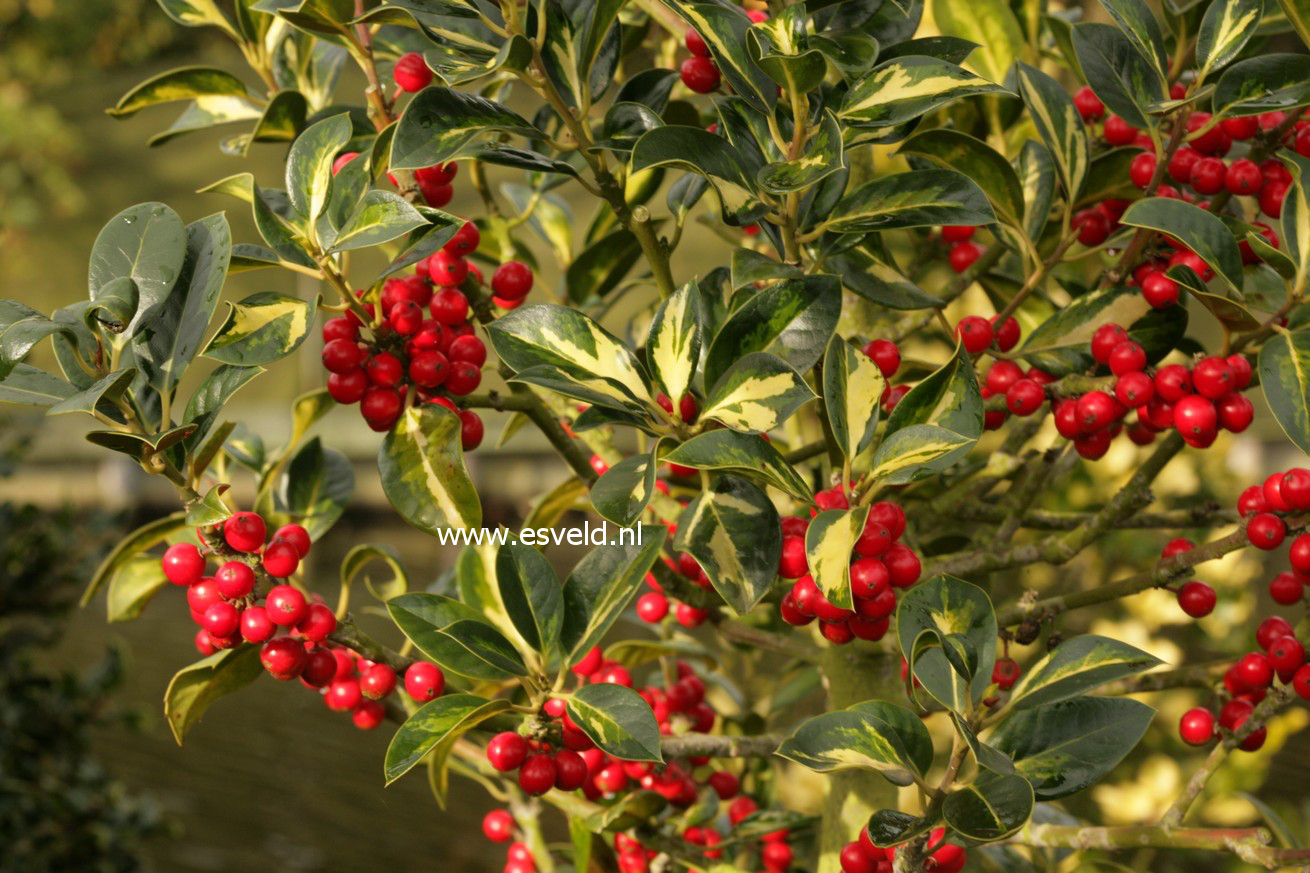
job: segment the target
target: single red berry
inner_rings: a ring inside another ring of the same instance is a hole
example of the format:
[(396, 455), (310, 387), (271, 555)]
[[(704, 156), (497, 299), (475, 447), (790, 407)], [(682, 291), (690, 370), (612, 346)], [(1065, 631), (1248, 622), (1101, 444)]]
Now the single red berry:
[(221, 601), (212, 604), (207, 607), (202, 616), (201, 624), (213, 637), (226, 637), (232, 635), (238, 630), (239, 622), (239, 613), (235, 606), (229, 603)]
[(1129, 340), (1117, 344), (1111, 352), (1108, 363), (1112, 373), (1117, 376), (1121, 376), (1143, 370), (1146, 365), (1146, 354), (1138, 343)]
[(1186, 128), (1189, 133), (1194, 134), (1206, 128), (1204, 133), (1189, 139), (1190, 145), (1202, 154), (1211, 155), (1221, 155), (1227, 152), (1231, 145), (1231, 139), (1218, 124), (1211, 124), (1212, 117), (1209, 113), (1201, 112), (1194, 112), (1188, 117)]
[(357, 157), (360, 156), (358, 152), (349, 151), (341, 154), (333, 161), (332, 168), (332, 176), (338, 175), (341, 170)]
[(1256, 135), (1260, 130), (1259, 116), (1243, 116), (1241, 117), (1226, 118), (1219, 123), (1225, 133), (1235, 140), (1246, 140)]
[(513, 837), (515, 824), (512, 816), (507, 810), (497, 809), (489, 812), (485, 815), (482, 824), (482, 830), (485, 837), (489, 840), (496, 843), (502, 843), (510, 841)]
[(415, 171), (415, 179), (427, 205), (435, 209), (441, 209), (450, 203), (453, 198), (454, 190), (452, 185), (445, 183), (438, 183), (422, 176), (420, 171)]
[(1186, 614), (1194, 618), (1201, 618), (1211, 613), (1217, 601), (1216, 595), (1213, 589), (1205, 583), (1193, 580), (1186, 583), (1179, 589), (1177, 597), (1179, 605)]
[(1302, 468), (1293, 468), (1282, 475), (1279, 481), (1279, 490), (1285, 504), (1293, 511), (1302, 511), (1310, 508), (1310, 470)]
[(336, 678), (337, 662), (332, 650), (317, 648), (307, 652), (305, 664), (300, 677), (302, 683), (311, 688), (324, 688)]
[(1109, 427), (1114, 421), (1117, 409), (1116, 401), (1108, 394), (1100, 390), (1087, 393), (1078, 399), (1076, 409), (1079, 421), (1085, 433), (1093, 433)]
[(572, 667), (572, 671), (579, 676), (584, 677), (589, 677), (596, 673), (602, 666), (604, 659), (603, 653), (599, 646), (595, 646)]
[(256, 581), (255, 575), (252, 569), (242, 561), (227, 561), (214, 575), (214, 581), (223, 597), (230, 600), (238, 600), (244, 598), (253, 591)]
[(324, 701), (328, 708), (340, 712), (346, 712), (351, 710), (361, 702), (363, 698), (358, 680), (351, 678), (335, 680), (328, 686), (324, 697)]
[(1222, 159), (1215, 157), (1203, 157), (1193, 165), (1190, 181), (1191, 185), (1198, 193), (1206, 195), (1213, 195), (1224, 189), (1228, 170), (1227, 166)]
[(1267, 512), (1255, 515), (1247, 522), (1247, 533), (1249, 541), (1258, 548), (1265, 550), (1271, 550), (1278, 547), (1283, 541), (1286, 529), (1283, 520), (1276, 515)]
[(1232, 371), (1225, 358), (1217, 357), (1207, 357), (1196, 364), (1193, 369), (1192, 376), (1193, 385), (1197, 393), (1205, 397), (1216, 399), (1229, 393), (1233, 388), (1233, 376)]
[(696, 93), (707, 94), (716, 90), (719, 86), (721, 77), (719, 69), (712, 59), (694, 56), (683, 61), (680, 66), (680, 76), (683, 83), (687, 88)]
[(374, 387), (367, 391), (361, 401), (361, 413), (366, 423), (375, 431), (389, 430), (401, 414), (403, 401), (401, 396), (394, 388)]
[(506, 300), (520, 300), (528, 295), (533, 285), (534, 276), (530, 267), (525, 263), (518, 261), (509, 261), (499, 265), (493, 274), (491, 284), (493, 291), (496, 296)]
[(1144, 406), (1153, 399), (1155, 392), (1154, 381), (1144, 373), (1139, 371), (1125, 373), (1117, 381), (1115, 387), (1115, 396), (1118, 401), (1125, 406), (1133, 408)]
[(998, 658), (993, 667), (992, 682), (998, 685), (1001, 690), (1010, 690), (1022, 675), (1022, 668), (1013, 658)]
[(1237, 502), (1237, 509), (1243, 518), (1255, 513), (1268, 511), (1270, 508), (1262, 486), (1256, 485), (1244, 489)]
[(188, 543), (177, 543), (168, 548), (160, 561), (165, 577), (175, 585), (189, 586), (199, 581), (203, 576), (206, 562), (195, 545)]
[(1138, 129), (1129, 124), (1117, 115), (1111, 115), (1105, 120), (1103, 132), (1105, 141), (1112, 146), (1118, 146), (1129, 145), (1137, 139)]
[(554, 762), (556, 773), (555, 788), (562, 791), (574, 791), (582, 787), (588, 777), (588, 768), (583, 758), (575, 751), (568, 749), (561, 749), (555, 753)]
[(900, 543), (895, 543), (882, 555), (881, 560), (887, 569), (891, 586), (895, 588), (905, 588), (911, 586), (918, 581), (922, 569), (920, 559), (912, 549)]
[(985, 387), (995, 394), (1003, 394), (1016, 382), (1023, 378), (1023, 369), (1011, 361), (1000, 360), (992, 364), (987, 371), (984, 381)]
[(1157, 372), (1155, 378), (1155, 388), (1160, 397), (1167, 402), (1175, 403), (1192, 392), (1191, 373), (1187, 368), (1181, 365), (1173, 364), (1160, 368)]
[(1220, 426), (1227, 431), (1234, 433), (1243, 432), (1252, 422), (1254, 415), (1254, 407), (1250, 400), (1240, 394), (1234, 393), (1226, 396), (1217, 401), (1216, 406)]
[(1270, 598), (1281, 605), (1292, 605), (1297, 603), (1302, 599), (1304, 592), (1304, 586), (1301, 580), (1291, 572), (1280, 572), (1271, 581), (1269, 585)]
[(295, 626), (303, 620), (308, 612), (308, 605), (304, 596), (299, 590), (289, 585), (278, 585), (271, 589), (265, 599), (265, 605), (270, 619), (274, 624), (285, 627)]
[(271, 576), (275, 578), (286, 578), (294, 574), (299, 565), (300, 559), (299, 552), (293, 544), (283, 541), (276, 541), (271, 543), (265, 548), (262, 559), (263, 569)]
[(1090, 345), (1090, 350), (1095, 361), (1102, 364), (1108, 364), (1112, 353), (1120, 344), (1130, 341), (1127, 332), (1118, 324), (1106, 323), (1097, 328), (1093, 335)]
[(434, 184), (445, 185), (450, 185), (458, 173), (458, 165), (451, 162), (418, 169), (414, 171), (416, 178), (425, 180)]
[(260, 654), (261, 662), (265, 668), (275, 679), (290, 680), (299, 676), (305, 665), (306, 653), (303, 644), (299, 641), (290, 637), (280, 637), (264, 642)]
[(480, 243), (480, 233), (474, 221), (466, 221), (443, 246), (443, 250), (448, 251), (457, 256), (464, 257), (476, 251)]
[(445, 683), (444, 674), (438, 666), (430, 662), (418, 661), (410, 665), (405, 671), (404, 680), (405, 691), (414, 700), (420, 704), (440, 697), (444, 691)]
[(1217, 412), (1212, 401), (1202, 396), (1194, 394), (1180, 399), (1174, 406), (1174, 425), (1184, 437), (1204, 438), (1207, 434), (1213, 436), (1217, 428)]
[(254, 606), (244, 609), (241, 613), (239, 627), (240, 634), (246, 642), (258, 644), (270, 640), (276, 632), (277, 628), (269, 619), (265, 608), (261, 606)]
[(693, 29), (689, 28), (686, 32), (684, 38), (684, 44), (688, 51), (694, 56), (704, 58), (709, 58), (709, 53), (708, 46), (700, 35)]
[(516, 732), (506, 731), (497, 734), (488, 742), (486, 753), (487, 758), (493, 768), (500, 772), (510, 772), (518, 769), (526, 758), (529, 750), (528, 741)]
[(451, 364), (449, 372), (445, 381), (445, 388), (451, 394), (457, 396), (464, 396), (476, 390), (481, 380), (481, 372), (480, 368), (470, 363), (462, 361), (456, 361)]
[(1143, 190), (1147, 189), (1154, 177), (1158, 161), (1157, 156), (1150, 152), (1144, 152), (1135, 156), (1130, 165), (1130, 179), (1135, 186)]
[(1282, 491), (1283, 473), (1273, 473), (1268, 476), (1262, 485), (1262, 489), (1270, 511), (1285, 512), (1291, 511), (1291, 506), (1287, 503)]
[(1188, 711), (1181, 717), (1179, 731), (1184, 742), (1193, 746), (1200, 746), (1208, 743), (1215, 737), (1215, 720), (1213, 715), (1209, 710), (1202, 707), (1196, 707)]
[(658, 592), (648, 592), (637, 599), (636, 610), (638, 616), (642, 621), (653, 624), (661, 621), (667, 616), (669, 609), (667, 597)]
[(801, 612), (793, 592), (789, 591), (780, 602), (780, 617), (788, 624), (794, 626), (803, 626), (813, 621), (815, 616)]
[(457, 336), (450, 344), (448, 356), (451, 361), (457, 361), (469, 363), (480, 368), (485, 363), (487, 356), (486, 348), (482, 340), (473, 335)]
[(1167, 171), (1172, 180), (1182, 185), (1190, 182), (1193, 169), (1202, 158), (1201, 153), (1189, 146), (1185, 145), (1177, 149), (1167, 165)]
[(376, 701), (365, 699), (358, 704), (351, 710), (352, 722), (359, 730), (373, 730), (380, 726), (385, 719), (386, 713), (385, 707)]
[(397, 60), (393, 72), (394, 78), (398, 87), (407, 92), (416, 92), (425, 88), (432, 82), (433, 74), (420, 53), (412, 52), (404, 55)]
[(1280, 616), (1270, 616), (1261, 622), (1256, 631), (1256, 642), (1262, 648), (1268, 650), (1275, 641), (1283, 637), (1294, 637), (1294, 631), (1290, 623)]
[(1238, 678), (1247, 686), (1253, 689), (1267, 688), (1272, 684), (1274, 669), (1265, 653), (1253, 652), (1243, 656), (1235, 665), (1235, 672)]
[(1190, 540), (1185, 538), (1175, 538), (1167, 543), (1161, 553), (1161, 559), (1168, 559), (1196, 548), (1196, 544)]
[(322, 642), (335, 631), (337, 623), (336, 618), (332, 610), (324, 604), (318, 603), (313, 603), (308, 606), (305, 616), (295, 627), (303, 639), (313, 642)]
[(255, 512), (238, 512), (224, 521), (223, 533), (226, 543), (232, 548), (241, 552), (255, 552), (264, 545), (266, 534), (265, 521)]
[(466, 452), (475, 450), (482, 442), (484, 435), (484, 425), (481, 418), (475, 411), (466, 409), (458, 412), (461, 422), (461, 449)]
[(809, 572), (804, 538), (800, 536), (793, 537), (784, 537), (779, 567), (779, 575), (787, 579), (797, 579)]
[(543, 754), (535, 754), (529, 756), (524, 762), (519, 771), (518, 783), (521, 789), (526, 793), (532, 796), (539, 796), (547, 792), (554, 786), (556, 779), (556, 769), (555, 764), (551, 756)]
[(1268, 658), (1278, 676), (1280, 681), (1285, 684), (1289, 683), (1304, 663), (1306, 655), (1304, 645), (1294, 637), (1286, 636), (1275, 640), (1267, 651)]
[(956, 244), (951, 249), (948, 255), (948, 260), (952, 268), (957, 274), (964, 273), (976, 262), (983, 252), (983, 248), (976, 243), (970, 241)]
[(979, 354), (985, 350), (991, 345), (994, 338), (994, 333), (992, 325), (988, 320), (980, 316), (967, 316), (957, 324), (955, 331), (969, 353), (975, 355)]
[(859, 842), (846, 843), (840, 851), (838, 858), (842, 873), (880, 873), (880, 862), (869, 856)]
[(884, 377), (888, 379), (892, 378), (899, 368), (901, 361), (901, 356), (897, 345), (889, 340), (881, 339), (876, 339), (869, 342), (864, 349), (865, 353), (878, 367)]
[(1104, 114), (1105, 108), (1102, 102), (1096, 95), (1089, 86), (1083, 86), (1074, 94), (1073, 101), (1077, 110), (1085, 122), (1098, 119)]
[(362, 694), (368, 699), (377, 700), (385, 698), (395, 689), (397, 682), (396, 672), (384, 664), (375, 664), (362, 674), (359, 681)]
[(357, 367), (352, 370), (342, 373), (333, 373), (328, 376), (327, 387), (330, 395), (335, 402), (345, 405), (349, 405), (359, 402), (367, 391), (370, 385), (367, 375), (362, 367)]
[(1014, 383), (1006, 392), (1006, 405), (1010, 412), (1021, 417), (1030, 415), (1038, 410), (1045, 401), (1045, 393), (1041, 386), (1031, 380), (1024, 378)]
[(1305, 665), (1298, 669), (1294, 675), (1292, 682), (1293, 688), (1296, 694), (1304, 700), (1310, 701), (1310, 665)]
[(888, 388), (884, 394), (881, 402), (884, 412), (890, 414), (899, 402), (909, 391), (911, 386), (907, 385), (896, 385)]
[(443, 288), (434, 294), (429, 306), (432, 317), (443, 325), (455, 326), (464, 323), (467, 319), (469, 310), (468, 301), (464, 294), (455, 288)]
[(417, 385), (427, 388), (436, 388), (445, 382), (449, 371), (449, 359), (438, 350), (424, 350), (413, 356), (409, 366), (409, 377)]
[(299, 557), (304, 558), (308, 553), (311, 547), (311, 540), (309, 534), (305, 528), (299, 524), (291, 523), (278, 528), (271, 538), (273, 542), (284, 541), (291, 543), (295, 548)]
[(977, 226), (961, 225), (949, 225), (941, 227), (941, 235), (944, 242), (951, 243), (959, 243), (969, 241), (975, 234), (977, 230)]
[(453, 287), (461, 285), (468, 276), (469, 268), (468, 262), (461, 256), (443, 248), (430, 257), (429, 264), (429, 275), (434, 285)]
[(1229, 192), (1237, 196), (1249, 196), (1258, 194), (1264, 182), (1264, 177), (1258, 165), (1253, 161), (1244, 158), (1234, 161), (1227, 169), (1224, 184)]
[(682, 627), (693, 628), (698, 626), (709, 618), (709, 610), (696, 608), (686, 603), (678, 603), (675, 609), (675, 619)]
[(1098, 246), (1108, 238), (1111, 230), (1110, 223), (1105, 214), (1096, 209), (1086, 209), (1075, 213), (1072, 219), (1072, 225), (1079, 230), (1078, 236), (1079, 242), (1086, 246)]
[(1013, 317), (1008, 318), (998, 327), (996, 323), (999, 314), (990, 319), (995, 331), (995, 341), (998, 349), (1002, 352), (1008, 352), (1016, 346), (1021, 336), (1021, 331), (1018, 321)]
[(1258, 199), (1261, 210), (1265, 215), (1271, 218), (1280, 218), (1282, 206), (1287, 192), (1290, 187), (1290, 183), (1282, 181), (1272, 182), (1266, 181), (1265, 185), (1261, 188)]

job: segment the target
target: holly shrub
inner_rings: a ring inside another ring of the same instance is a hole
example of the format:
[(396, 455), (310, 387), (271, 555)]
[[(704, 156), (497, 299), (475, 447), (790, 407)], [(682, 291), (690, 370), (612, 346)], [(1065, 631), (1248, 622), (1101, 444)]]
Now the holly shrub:
[[(131, 533), (104, 559), (85, 596), (107, 587), (111, 618), (129, 618), (158, 596), (204, 657), (176, 674), (165, 695), (166, 718), (180, 743), (212, 703), (266, 674), (315, 693), (365, 731), (396, 723), (383, 766), (387, 782), (424, 769), (440, 804), (454, 784), (498, 799), (484, 835), (508, 845), (505, 871), (903, 871), (1046, 867), (1079, 850), (1091, 865), (1121, 849), (1205, 849), (1269, 868), (1310, 860), (1289, 827), (1182, 827), (1211, 775), (1264, 744), (1272, 717), (1310, 695), (1306, 611), (1310, 552), (1310, 469), (1281, 470), (1222, 500), (1157, 498), (1151, 488), (1172, 458), (1224, 448), (1266, 408), (1296, 450), (1310, 451), (1310, 119), (1310, 1), (1104, 0), (1085, 15), (1032, 0), (934, 0), (926, 36), (922, 0), (813, 0), (809, 3), (691, 0), (281, 0), (159, 0), (178, 25), (216, 27), (238, 44), (250, 72), (186, 66), (141, 83), (109, 111), (117, 117), (184, 100), (183, 115), (153, 143), (225, 124), (225, 152), (282, 143), (285, 179), (236, 174), (201, 189), (250, 209), (261, 240), (234, 244), (222, 213), (186, 222), (161, 202), (130, 207), (109, 221), (90, 252), (89, 299), (49, 314), (4, 302), (0, 399), (96, 419), (87, 439), (175, 485), (182, 508)], [(349, 544), (335, 610), (301, 564), (351, 501), (352, 469), (319, 423), (354, 416), (353, 406), (376, 436), (380, 487), (400, 517), (444, 545), (454, 572), (428, 590), (411, 590), (401, 554), (385, 544)], [(451, 532), (482, 530), (482, 508), (466, 458), (483, 447), (485, 411), (509, 413), (503, 439), (531, 427), (555, 449), (569, 476), (533, 503), (515, 537), (458, 546)], [(1064, 634), (1065, 615), (1164, 591), (1175, 614), (1248, 651), (1236, 659), (1162, 661), (1120, 638)], [(1154, 727), (1149, 743), (1191, 761), (1181, 793), (1145, 821), (1097, 823), (1074, 796), (1110, 775)], [(324, 387), (296, 400), (290, 439), (276, 449), (224, 414), (229, 399), (320, 330)], [(1192, 570), (1251, 547), (1287, 555), (1252, 623), (1208, 622), (1222, 594)], [(604, 532), (562, 578), (540, 550), (575, 507)], [(264, 291), (217, 309), (229, 273), (292, 270), (322, 290), (299, 297)], [(367, 636), (347, 610), (361, 579), (395, 627)], [(1181, 687), (1194, 708), (1167, 725), (1137, 695)], [(548, 805), (563, 812), (572, 843), (546, 842), (538, 814)], [(805, 768), (825, 787), (821, 803), (788, 805)], [(478, 215), (443, 212), (459, 185), (477, 194)], [(202, 357), (218, 365), (180, 394), (183, 376)], [(48, 370), (23, 361), (45, 339), (54, 345)], [(1107, 582), (1087, 556), (1130, 569)], [(231, 482), (253, 482), (248, 506), (235, 503)], [(1066, 500), (1100, 482), (1105, 500)]]

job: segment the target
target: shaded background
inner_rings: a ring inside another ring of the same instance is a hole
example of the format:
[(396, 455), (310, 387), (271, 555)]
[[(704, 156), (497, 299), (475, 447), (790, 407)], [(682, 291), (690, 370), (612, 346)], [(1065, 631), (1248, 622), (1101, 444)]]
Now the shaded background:
[[(213, 708), (180, 750), (159, 713), (162, 691), (174, 671), (196, 659), (184, 604), (167, 590), (135, 624), (106, 625), (102, 600), (70, 615), (60, 641), (35, 658), (42, 669), (86, 672), (113, 650), (122, 653), (122, 684), (109, 700), (115, 718), (88, 720), (91, 751), (120, 782), (125, 797), (148, 797), (161, 814), (138, 853), (146, 869), (166, 871), (246, 870), (269, 864), (288, 870), (321, 871), (427, 866), (478, 873), (501, 868), (503, 853), (478, 837), (478, 821), (491, 804), (480, 790), (457, 784), (457, 804), (441, 814), (417, 773), (383, 790), (380, 765), (391, 728), (363, 734), (302, 688), (263, 680)], [(130, 86), (160, 71), (185, 64), (213, 64), (246, 76), (238, 52), (216, 32), (177, 27), (148, 0), (0, 0), (0, 290), (46, 312), (84, 296), (87, 254), (99, 228), (120, 209), (145, 199), (166, 201), (187, 221), (225, 209), (239, 243), (257, 240), (247, 209), (195, 189), (230, 174), (249, 171), (269, 185), (282, 173), (283, 147), (257, 144), (247, 159), (225, 155), (216, 147), (222, 132), (198, 133), (149, 150), (144, 142), (172, 118), (167, 107), (117, 121), (103, 114)], [(14, 475), (0, 479), (0, 498), (81, 512), (66, 546), (75, 561), (52, 580), (74, 594), (114, 535), (175, 508), (173, 491), (80, 439), (85, 427), (67, 417), (52, 423), (4, 410), (0, 428), (10, 437), (31, 436), (24, 463)], [(1176, 664), (1250, 650), (1251, 617), (1272, 611), (1263, 588), (1277, 566), (1251, 554), (1235, 554), (1203, 568), (1222, 598), (1216, 613), (1199, 623), (1185, 620), (1166, 591), (1142, 595), (1116, 609), (1068, 617), (1065, 634), (1090, 630), (1124, 639)], [(319, 429), (357, 464), (357, 494), (349, 512), (309, 559), (309, 580), (333, 602), (339, 560), (348, 543), (387, 542), (399, 548), (416, 587), (438, 577), (454, 556), (397, 521), (381, 494), (372, 462), (379, 438), (364, 427), (353, 410), (336, 410)], [(1258, 820), (1255, 808), (1235, 792), (1255, 790), (1304, 835), (1310, 746), (1305, 709), (1297, 706), (1274, 722), (1266, 748), (1220, 770), (1198, 822), (1244, 825)], [(1180, 712), (1202, 699), (1191, 690), (1147, 698), (1162, 711), (1143, 746), (1101, 786), (1069, 801), (1070, 809), (1111, 824), (1150, 820), (1167, 804), (1201, 756), (1179, 745), (1172, 729)], [(1155, 490), (1158, 497), (1182, 506), (1214, 498), (1227, 504), (1242, 486), (1305, 459), (1285, 442), (1257, 397), (1259, 419), (1247, 435), (1223, 435), (1210, 452), (1190, 452), (1169, 465)], [(490, 451), (504, 421), (491, 414), (485, 448), (470, 459), (490, 524), (521, 519), (529, 499), (567, 475), (534, 432), (522, 431), (501, 451)], [(288, 407), (294, 396), (323, 384), (314, 338), (235, 398), (229, 414), (273, 445), (289, 431)], [(1114, 579), (1152, 561), (1167, 537), (1150, 532), (1114, 535), (1099, 549), (1064, 569), (1036, 568), (1003, 575), (1006, 586), (1055, 590), (1072, 578)], [(1122, 439), (1101, 463), (1085, 466), (1046, 508), (1075, 510), (1102, 501), (1131, 471), (1139, 455)], [(679, 252), (674, 275), (701, 273), (727, 256), (711, 235), (690, 233)], [(237, 299), (258, 291), (307, 292), (291, 274), (260, 270), (231, 278), (224, 299)], [(1205, 855), (1168, 859), (1144, 853), (1133, 858), (1133, 869), (1246, 869), (1235, 861)], [(790, 770), (785, 788), (800, 805), (814, 802), (814, 781)], [(472, 192), (457, 182), (453, 212), (475, 211)], [(922, 537), (950, 519), (913, 519)], [(181, 387), (184, 396), (208, 371), (199, 363)], [(347, 70), (340, 94), (358, 92), (356, 76)], [(957, 306), (986, 308), (984, 297), (966, 296)]]

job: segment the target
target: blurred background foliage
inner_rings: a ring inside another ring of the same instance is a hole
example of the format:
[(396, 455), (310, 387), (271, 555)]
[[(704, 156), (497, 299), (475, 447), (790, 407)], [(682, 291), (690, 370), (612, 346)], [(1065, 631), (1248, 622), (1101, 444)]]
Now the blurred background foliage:
[[(0, 498), (22, 494), (42, 507), (0, 504), (0, 854), (0, 871), (263, 869), (318, 871), (413, 867), (414, 858), (442, 858), (441, 867), (471, 873), (500, 869), (496, 848), (470, 836), (489, 803), (481, 791), (462, 785), (464, 802), (439, 813), (420, 779), (383, 790), (380, 764), (388, 730), (364, 736), (313, 698), (264, 681), (210, 711), (187, 750), (177, 748), (158, 714), (161, 692), (175, 669), (194, 660), (183, 603), (163, 596), (137, 623), (107, 626), (98, 603), (69, 615), (67, 608), (111, 536), (172, 508), (169, 493), (151, 492), (133, 466), (88, 451), (74, 427), (47, 429), (18, 478), (0, 478)], [(182, 64), (213, 63), (254, 82), (231, 43), (213, 30), (177, 27), (149, 0), (0, 0), (0, 280), (9, 296), (46, 310), (84, 295), (86, 256), (100, 226), (122, 207), (145, 200), (163, 200), (189, 221), (229, 205), (194, 190), (235, 172), (277, 179), (284, 155), (281, 146), (260, 145), (245, 160), (220, 152), (221, 128), (147, 150), (145, 140), (168, 123), (167, 109), (116, 121), (103, 114), (132, 84)], [(1090, 631), (1124, 639), (1176, 665), (1230, 658), (1253, 648), (1252, 627), (1275, 609), (1265, 592), (1278, 560), (1240, 551), (1200, 569), (1219, 594), (1219, 607), (1199, 623), (1184, 618), (1169, 592), (1151, 592), (1113, 607), (1070, 614), (1060, 624), (1064, 636)], [(1275, 821), (1303, 839), (1310, 830), (1310, 715), (1298, 706), (1274, 720), (1265, 747), (1220, 769), (1193, 820), (1213, 826)], [(1070, 812), (1114, 824), (1156, 819), (1205, 753), (1183, 748), (1174, 731), (1180, 713), (1204, 700), (1195, 689), (1143, 695), (1159, 711), (1153, 732), (1106, 783), (1067, 802)], [(1155, 497), (1173, 507), (1231, 501), (1241, 488), (1276, 470), (1303, 463), (1257, 401), (1258, 423), (1242, 435), (1224, 434), (1212, 450), (1180, 455), (1158, 480)], [(330, 581), (348, 544), (386, 541), (398, 547), (416, 582), (436, 578), (454, 559), (387, 512), (369, 465), (377, 440), (347, 415), (331, 421), (333, 443), (361, 462), (357, 500), (322, 549), (315, 549), (308, 571)], [(1172, 533), (1124, 530), (1067, 567), (1023, 569), (974, 580), (1005, 592), (1093, 585), (1129, 576), (1154, 560)], [(541, 446), (519, 434), (505, 451), (478, 453), (471, 462), (491, 522), (517, 523), (532, 496), (558, 483), (563, 471), (541, 461)], [(311, 342), (236, 404), (249, 428), (274, 441), (287, 431), (287, 401), (323, 381)], [(1100, 463), (1079, 466), (1040, 508), (1078, 511), (1101, 504), (1124, 483), (1140, 458), (1132, 445), (1120, 440)], [(749, 710), (782, 688), (792, 706), (816, 707), (822, 692), (816, 675), (796, 670), (743, 676), (740, 688), (714, 690), (720, 710)], [(1167, 856), (1145, 851), (1118, 859), (1136, 871), (1251, 870), (1236, 860), (1197, 853)], [(790, 770), (777, 791), (795, 808), (816, 808), (823, 781), (807, 771)], [(257, 291), (294, 291), (293, 279), (261, 271), (234, 277), (225, 293), (229, 299)], [(694, 273), (729, 248), (711, 234), (701, 234), (674, 269)], [(951, 518), (911, 520), (925, 542), (950, 531)], [(237, 241), (257, 239), (245, 209), (229, 209)], [(960, 314), (992, 305), (976, 287), (954, 304)], [(450, 209), (463, 215), (477, 212), (476, 196), (463, 185)], [(182, 838), (141, 840), (170, 832), (143, 793), (153, 794)], [(1051, 870), (1089, 869), (1083, 860), (1052, 858)], [(113, 517), (64, 504), (120, 506)], [(938, 358), (940, 348), (907, 348), (907, 357)], [(0, 417), (0, 432), (22, 427), (22, 415)], [(1197, 540), (1229, 533), (1223, 529), (1183, 532)], [(1020, 649), (1011, 653), (1028, 665), (1039, 653)], [(929, 287), (949, 274), (934, 270), (922, 278)], [(342, 94), (360, 85), (348, 71)], [(314, 583), (332, 601), (333, 582)], [(1259, 794), (1264, 810), (1243, 793)]]

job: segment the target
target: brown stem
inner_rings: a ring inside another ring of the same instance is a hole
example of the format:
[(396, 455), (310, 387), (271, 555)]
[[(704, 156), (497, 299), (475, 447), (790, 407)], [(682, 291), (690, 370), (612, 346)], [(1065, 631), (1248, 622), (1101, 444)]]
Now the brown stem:
[(661, 749), (666, 759), (680, 757), (715, 757), (726, 758), (749, 757), (767, 757), (773, 755), (784, 739), (780, 735), (767, 734), (751, 736), (722, 736), (697, 733), (689, 733), (681, 736), (661, 738)]

